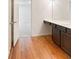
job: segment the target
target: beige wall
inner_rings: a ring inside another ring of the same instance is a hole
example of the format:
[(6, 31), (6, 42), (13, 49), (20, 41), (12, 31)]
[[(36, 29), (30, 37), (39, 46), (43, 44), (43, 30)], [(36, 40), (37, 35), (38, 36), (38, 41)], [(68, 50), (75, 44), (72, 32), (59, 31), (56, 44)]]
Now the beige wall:
[(32, 0), (32, 36), (45, 35), (51, 34), (52, 32), (51, 26), (49, 25), (47, 25), (43, 23), (43, 19), (50, 18), (52, 18), (52, 7), (51, 0)]

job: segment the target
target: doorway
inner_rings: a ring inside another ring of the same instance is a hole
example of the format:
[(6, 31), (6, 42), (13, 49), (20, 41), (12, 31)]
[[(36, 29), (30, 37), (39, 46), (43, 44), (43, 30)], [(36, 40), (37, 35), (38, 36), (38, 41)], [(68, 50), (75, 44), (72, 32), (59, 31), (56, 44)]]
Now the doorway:
[(9, 6), (10, 10), (9, 9), (10, 13), (9, 18), (10, 16), (9, 21), (9, 30), (11, 42), (11, 47), (14, 47), (19, 39), (22, 37), (32, 36), (31, 35), (31, 0), (10, 0), (10, 8)]

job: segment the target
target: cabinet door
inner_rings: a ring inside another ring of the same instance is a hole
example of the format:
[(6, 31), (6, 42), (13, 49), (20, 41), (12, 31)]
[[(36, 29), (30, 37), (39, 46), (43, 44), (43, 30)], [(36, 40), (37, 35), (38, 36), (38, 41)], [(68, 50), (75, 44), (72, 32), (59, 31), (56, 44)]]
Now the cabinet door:
[(61, 48), (65, 51), (70, 55), (71, 55), (71, 35), (67, 33), (61, 32)]
[(56, 44), (60, 46), (60, 30), (59, 30), (55, 28), (53, 28), (53, 40)]

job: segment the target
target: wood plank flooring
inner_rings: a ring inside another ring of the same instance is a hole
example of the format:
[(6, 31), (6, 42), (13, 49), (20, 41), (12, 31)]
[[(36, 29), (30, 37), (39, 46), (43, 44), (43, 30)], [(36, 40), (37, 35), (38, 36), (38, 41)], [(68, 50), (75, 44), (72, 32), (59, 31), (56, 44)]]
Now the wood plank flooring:
[(51, 41), (51, 37), (49, 36), (39, 36), (41, 37), (36, 37), (28, 38), (30, 37), (26, 38), (20, 38), (17, 43), (15, 47), (12, 49), (9, 59), (71, 59), (66, 53), (53, 43), (53, 41)]

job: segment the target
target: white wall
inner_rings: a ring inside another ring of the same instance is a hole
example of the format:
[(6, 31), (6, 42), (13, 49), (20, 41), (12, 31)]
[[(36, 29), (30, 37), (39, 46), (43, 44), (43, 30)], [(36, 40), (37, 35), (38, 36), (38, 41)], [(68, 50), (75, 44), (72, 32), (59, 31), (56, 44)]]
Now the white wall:
[[(69, 16), (69, 14), (67, 13), (69, 13), (68, 0), (53, 0), (55, 1), (49, 0), (32, 0), (32, 24), (31, 23), (31, 8), (30, 10), (31, 6), (31, 5), (27, 4), (29, 3), (27, 2), (31, 0), (19, 0), (24, 3), (19, 4), (22, 6), (19, 7), (20, 15), (19, 13), (20, 19), (19, 17), (20, 21), (19, 20), (20, 24), (20, 37), (23, 36), (28, 36), (26, 35), (31, 34), (31, 30), (33, 31), (32, 32), (32, 36), (43, 35), (47, 35), (52, 33), (52, 27), (49, 25), (43, 23), (43, 19), (50, 18), (48, 19), (53, 18), (53, 20), (58, 20), (63, 19), (61, 20), (65, 19), (64, 20), (70, 19)], [(53, 1), (53, 5), (52, 7), (52, 3)], [(32, 29), (31, 28), (31, 24), (32, 25)]]
[(71, 13), (70, 7), (71, 9), (70, 4), (70, 0), (54, 0), (53, 3), (53, 20), (70, 20), (70, 11)]
[(51, 34), (52, 33), (52, 29), (50, 25), (47, 25), (43, 23), (43, 19), (50, 18), (52, 18), (52, 4), (51, 0), (32, 0), (32, 36), (45, 35)]
[[(29, 4), (31, 0), (17, 0), (20, 1), (19, 4), (19, 33), (20, 37), (26, 37), (27, 35), (31, 35), (32, 34), (33, 36), (42, 35), (47, 35), (52, 33), (51, 26), (49, 25), (47, 25), (43, 23), (43, 19), (48, 18), (52, 18), (52, 2), (51, 4), (52, 0), (32, 0), (32, 4), (33, 5)], [(31, 15), (31, 6), (32, 8), (32, 18)], [(31, 22), (32, 20), (32, 23)], [(31, 26), (32, 25), (32, 28)], [(31, 32), (32, 30), (32, 33)]]

